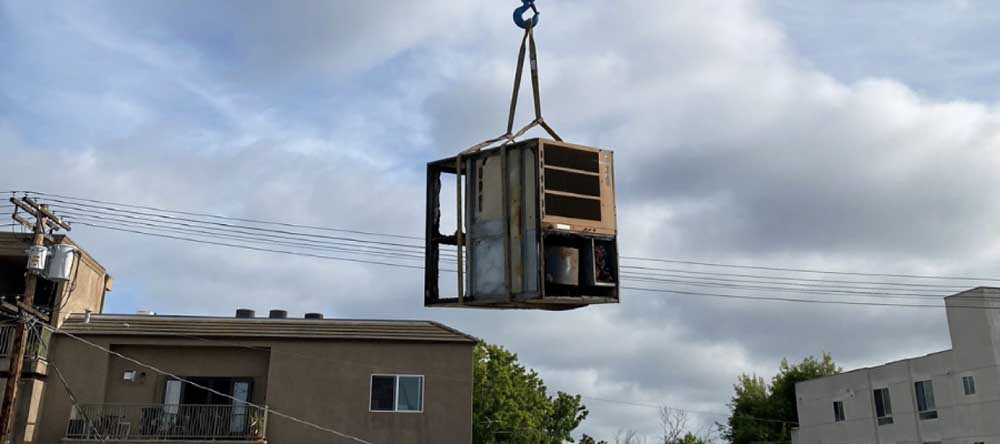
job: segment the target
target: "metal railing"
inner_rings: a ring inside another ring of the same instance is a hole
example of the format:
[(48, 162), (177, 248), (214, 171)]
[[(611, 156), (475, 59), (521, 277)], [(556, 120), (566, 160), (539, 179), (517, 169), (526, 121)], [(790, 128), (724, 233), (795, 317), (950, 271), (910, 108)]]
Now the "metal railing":
[[(0, 326), (0, 358), (8, 358), (13, 347), (13, 343), (15, 335), (16, 326), (12, 325)], [(41, 342), (36, 334), (29, 334), (26, 352), (26, 359), (36, 359), (41, 348)]]
[(73, 413), (67, 427), (66, 438), (72, 440), (102, 439), (108, 441), (179, 440), (230, 440), (263, 441), (266, 432), (267, 412), (265, 408), (247, 405), (146, 404), (83, 404)]

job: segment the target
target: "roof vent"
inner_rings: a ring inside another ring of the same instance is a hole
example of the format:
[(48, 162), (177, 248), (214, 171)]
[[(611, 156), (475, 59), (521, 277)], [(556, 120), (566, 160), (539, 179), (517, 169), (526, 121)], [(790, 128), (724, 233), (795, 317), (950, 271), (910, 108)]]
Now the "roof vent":
[(304, 316), (305, 319), (318, 320), (323, 319), (324, 315), (321, 313), (306, 313)]
[(155, 316), (156, 314), (155, 312), (148, 310), (137, 310), (135, 315), (151, 316)]
[(269, 318), (274, 319), (286, 319), (287, 317), (287, 310), (273, 309), (269, 311)]
[(255, 317), (255, 311), (251, 309), (241, 308), (236, 310), (235, 317), (241, 319), (249, 319)]

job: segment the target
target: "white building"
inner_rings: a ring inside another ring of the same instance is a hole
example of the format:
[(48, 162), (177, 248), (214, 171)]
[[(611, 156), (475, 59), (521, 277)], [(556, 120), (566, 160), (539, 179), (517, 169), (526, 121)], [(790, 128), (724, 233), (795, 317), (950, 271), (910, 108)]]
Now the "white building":
[(799, 428), (792, 438), (795, 444), (831, 444), (844, 443), (891, 444), (898, 443), (921, 444), (1000, 444), (1000, 288), (979, 287), (946, 298), (947, 313), (952, 349), (931, 354), (799, 383), (796, 387)]

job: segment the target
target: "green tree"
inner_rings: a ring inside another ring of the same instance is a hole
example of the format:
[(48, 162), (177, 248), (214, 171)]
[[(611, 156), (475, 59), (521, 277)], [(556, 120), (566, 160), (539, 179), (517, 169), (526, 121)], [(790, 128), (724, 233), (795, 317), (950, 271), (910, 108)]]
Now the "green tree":
[(681, 439), (677, 441), (677, 444), (706, 444), (704, 439), (695, 435), (691, 432), (687, 432)]
[(588, 412), (580, 397), (559, 392), (554, 396), (549, 396), (544, 382), (535, 371), (526, 368), (518, 363), (517, 355), (499, 346), (482, 342), (474, 349), (473, 444), (559, 444), (573, 441), (571, 434), (587, 416)]
[(841, 369), (837, 367), (829, 354), (823, 353), (821, 360), (809, 355), (800, 364), (790, 365), (786, 359), (782, 359), (778, 371), (769, 385), (761, 378), (755, 375), (742, 374), (735, 385), (735, 394), (730, 405), (732, 413), (726, 424), (720, 424), (720, 431), (723, 437), (732, 444), (749, 444), (755, 442), (789, 441), (791, 426), (798, 422), (795, 391), (795, 383), (840, 373)]

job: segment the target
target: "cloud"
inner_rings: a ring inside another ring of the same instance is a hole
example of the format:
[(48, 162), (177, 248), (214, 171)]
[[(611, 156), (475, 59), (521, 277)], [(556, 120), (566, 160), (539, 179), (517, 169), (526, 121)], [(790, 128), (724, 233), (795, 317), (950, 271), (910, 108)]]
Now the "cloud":
[[(170, 2), (29, 8), (4, 3), (0, 47), (9, 49), (13, 68), (0, 73), (0, 189), (32, 189), (163, 207), (410, 235), (422, 233), (423, 164), (499, 133), (503, 129), (518, 36), (506, 8), (450, 2), (291, 3), (282, 8), (255, 2), (202, 4)], [(843, 77), (800, 53), (792, 34), (756, 1), (546, 2), (538, 35), (544, 114), (566, 140), (615, 148), (622, 247), (630, 255), (864, 271), (990, 275), (998, 263), (997, 203), (984, 190), (995, 188), (1000, 112), (988, 101), (941, 99), (888, 76)], [(118, 287), (109, 300), (110, 309), (228, 315), (237, 307), (322, 311), (335, 317), (433, 318), (515, 351), (554, 388), (604, 398), (663, 403), (695, 410), (722, 411), (739, 372), (771, 373), (782, 356), (794, 360), (828, 351), (847, 368), (948, 348), (944, 311), (730, 301), (689, 295), (626, 291), (622, 304), (558, 313), (423, 309), (419, 272), (198, 245), (79, 227), (72, 235), (112, 270)], [(593, 413), (583, 430), (609, 440), (620, 426), (651, 433), (657, 427), (655, 410), (590, 401)], [(721, 293), (727, 290), (663, 284), (662, 288)], [(528, 120), (530, 105), (525, 93), (519, 119)], [(719, 418), (700, 416), (703, 425)]]

